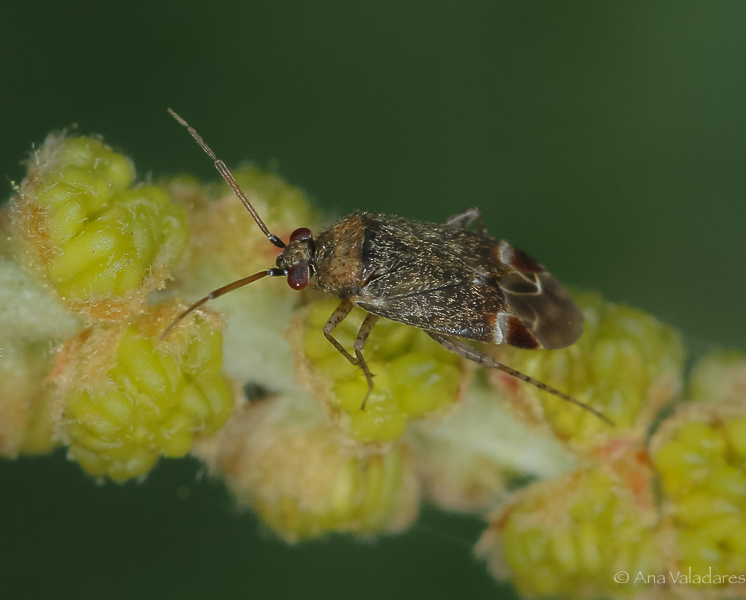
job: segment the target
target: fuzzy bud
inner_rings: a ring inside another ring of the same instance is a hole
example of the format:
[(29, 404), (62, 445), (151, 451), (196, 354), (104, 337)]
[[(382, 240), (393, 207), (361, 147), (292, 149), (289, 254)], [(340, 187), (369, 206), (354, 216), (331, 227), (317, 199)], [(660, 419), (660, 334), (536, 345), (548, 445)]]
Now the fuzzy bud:
[(170, 302), (167, 306), (154, 307), (135, 320), (112, 323), (100, 322), (68, 341), (57, 357), (57, 366), (52, 376), (62, 417), (62, 436), (69, 445), (70, 454), (88, 473), (121, 481), (143, 475), (153, 467), (159, 456), (181, 457), (190, 451), (195, 437), (211, 435), (223, 426), (234, 404), (231, 384), (221, 372), (222, 358), (222, 336), (217, 318), (210, 312), (202, 311), (185, 319), (163, 340), (160, 336), (184, 307)]
[(83, 137), (66, 138), (50, 136), (29, 162), (29, 174), (21, 185), (19, 197), (12, 201), (13, 221), (12, 233), (18, 246), (28, 258), (31, 268), (47, 282), (70, 311), (92, 319), (118, 319), (140, 308), (149, 292), (161, 285), (185, 248), (187, 239), (184, 209), (172, 203), (164, 190), (155, 186), (131, 187), (134, 176), (133, 164), (124, 156), (116, 153), (96, 139)]
[(266, 526), (288, 542), (318, 537), (331, 533), (348, 533), (366, 537), (382, 533), (399, 531), (409, 526), (416, 518), (419, 501), (418, 488), (407, 449), (400, 445), (390, 446), (385, 453), (362, 455), (352, 454), (340, 441), (318, 406), (304, 393), (267, 398), (245, 406), (214, 442), (200, 446), (200, 451), (217, 474), (222, 475), (241, 506), (252, 507)]

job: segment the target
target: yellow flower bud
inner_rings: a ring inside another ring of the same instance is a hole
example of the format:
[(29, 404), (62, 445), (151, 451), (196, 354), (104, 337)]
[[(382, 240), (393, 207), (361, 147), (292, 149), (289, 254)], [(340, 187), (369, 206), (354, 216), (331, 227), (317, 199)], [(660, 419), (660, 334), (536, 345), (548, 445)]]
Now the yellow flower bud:
[(525, 597), (591, 599), (619, 596), (626, 597), (638, 590), (646, 589), (646, 584), (629, 579), (620, 583), (613, 578), (620, 570), (629, 574), (662, 572), (665, 558), (657, 528), (657, 514), (651, 486), (652, 478), (645, 453), (633, 446), (613, 460), (550, 480), (533, 484), (520, 492), (491, 518), (492, 526), (478, 543), (478, 553), (487, 558), (490, 568), (499, 579), (510, 579), (520, 595)]
[(218, 475), (222, 475), (241, 506), (252, 507), (267, 526), (289, 543), (332, 533), (348, 533), (365, 536), (398, 531), (410, 525), (416, 517), (419, 499), (418, 488), (407, 449), (400, 445), (392, 445), (383, 453), (358, 455), (341, 443), (318, 406), (305, 393), (297, 393), (267, 398), (245, 406), (213, 443), (200, 446), (200, 451)]
[[(287, 332), (297, 361), (301, 366), (301, 378), (311, 384), (317, 396), (325, 400), (345, 430), (360, 443), (383, 442), (397, 439), (403, 435), (407, 421), (450, 407), (461, 398), (472, 369), (456, 355), (445, 350), (419, 329), (384, 319), (379, 320), (368, 339), (363, 352), (370, 369), (375, 376), (374, 385), (363, 408), (368, 386), (362, 371), (348, 362), (323, 335), (323, 326), (338, 304), (335, 298), (325, 298), (310, 305), (307, 310), (298, 312)], [(363, 311), (354, 308), (352, 313), (334, 330), (333, 335), (344, 347), (351, 349), (364, 315)]]
[(29, 173), (20, 188), (20, 195), (12, 204), (14, 226), (11, 233), (32, 263), (33, 268), (45, 278), (70, 311), (93, 319), (118, 319), (140, 308), (148, 293), (162, 284), (185, 249), (188, 236), (184, 210), (171, 202), (164, 189), (154, 186), (131, 188), (135, 172), (130, 160), (93, 138), (67, 138), (50, 136), (29, 163)]
[[(675, 415), (665, 421), (651, 442), (651, 455), (665, 494), (663, 508), (672, 515), (675, 529), (675, 559), (679, 570), (701, 578), (710, 574), (740, 575), (746, 567), (746, 443), (746, 397), (736, 398), (729, 393), (711, 402), (696, 402), (686, 405)], [(740, 589), (726, 580), (709, 578), (702, 581), (700, 588), (720, 592), (728, 598)], [(700, 364), (698, 377), (702, 378), (705, 370), (709, 376), (718, 371), (724, 374), (735, 364), (727, 355), (719, 355), (726, 360), (719, 367), (712, 356)], [(704, 387), (712, 394), (718, 387)]]
[(71, 454), (91, 475), (104, 476), (120, 481), (143, 475), (153, 467), (159, 456), (182, 457), (191, 450), (195, 436), (208, 436), (220, 429), (228, 417), (233, 405), (232, 385), (222, 373), (222, 336), (217, 318), (210, 312), (202, 311), (183, 320), (165, 339), (161, 339), (163, 332), (184, 307), (180, 304), (170, 303), (152, 308), (135, 320), (112, 323), (100, 322), (70, 340), (59, 354), (53, 380), (57, 387), (56, 395), (64, 414), (63, 427)]
[(641, 311), (604, 302), (598, 294), (580, 293), (575, 297), (585, 316), (584, 332), (580, 340), (570, 347), (560, 350), (520, 350), (504, 345), (497, 347), (495, 353), (500, 361), (593, 407), (615, 423), (613, 428), (593, 414), (533, 386), (518, 382), (511, 376), (495, 371), (492, 377), (498, 387), (523, 415), (533, 415), (532, 420), (547, 422), (556, 436), (579, 448), (592, 445), (599, 434), (630, 437), (630, 427), (641, 438), (659, 409), (667, 403), (681, 387), (684, 352), (679, 333)]

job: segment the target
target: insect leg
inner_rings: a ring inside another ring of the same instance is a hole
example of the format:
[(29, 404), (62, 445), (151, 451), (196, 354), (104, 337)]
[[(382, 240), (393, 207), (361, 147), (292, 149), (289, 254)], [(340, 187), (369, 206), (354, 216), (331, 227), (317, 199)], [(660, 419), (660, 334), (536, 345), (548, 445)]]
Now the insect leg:
[(323, 329), (323, 333), (327, 340), (352, 364), (357, 366), (357, 359), (350, 354), (331, 334), (334, 329), (346, 318), (353, 307), (353, 303), (348, 300), (342, 300), (338, 307), (329, 318)]
[(479, 233), (483, 235), (486, 234), (486, 230), (483, 219), (481, 210), (479, 208), (473, 207), (450, 217), (446, 220), (445, 225), (449, 227), (460, 229), (468, 229), (470, 225), (476, 222)]
[(362, 354), (362, 350), (374, 326), (379, 317), (368, 312), (360, 328), (354, 346), (356, 357), (368, 383), (368, 390), (361, 406), (361, 410), (364, 410), (368, 397), (374, 386), (373, 381), (373, 375), (370, 371), (368, 366)]
[(353, 307), (353, 303), (348, 300), (342, 300), (323, 328), (323, 333), (326, 338), (352, 365), (361, 367), (365, 375), (368, 386), (368, 390), (362, 404), (361, 409), (364, 409), (368, 396), (373, 387), (372, 375), (362, 355), (362, 349), (378, 317), (369, 314), (363, 322), (354, 345), (356, 356), (353, 357), (342, 345), (337, 339), (332, 336), (332, 332), (349, 314)]
[(429, 331), (425, 332), (445, 348), (467, 359), (489, 368), (495, 368), (560, 398), (592, 413), (613, 427), (615, 423), (600, 412), (588, 405), (558, 390), (531, 377), (502, 364), (490, 356), (456, 338)]

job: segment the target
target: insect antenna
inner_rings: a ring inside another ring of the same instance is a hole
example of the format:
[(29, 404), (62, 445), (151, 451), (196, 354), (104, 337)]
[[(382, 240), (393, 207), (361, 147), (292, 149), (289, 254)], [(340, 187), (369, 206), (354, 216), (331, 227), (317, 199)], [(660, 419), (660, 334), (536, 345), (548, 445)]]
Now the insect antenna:
[(271, 268), (238, 280), (214, 290), (207, 295), (190, 306), (175, 319), (168, 327), (161, 336), (161, 340), (165, 339), (178, 323), (195, 310), (210, 300), (217, 298), (234, 290), (254, 282), (267, 276), (284, 276), (285, 272), (278, 268)]
[(168, 110), (169, 114), (185, 127), (198, 144), (213, 161), (216, 168), (226, 182), (241, 201), (254, 219), (261, 230), (273, 245), (279, 248), (284, 248), (285, 244), (280, 238), (271, 233), (245, 194), (241, 189), (230, 171), (223, 161), (217, 158), (216, 154), (212, 150), (204, 141), (194, 128), (193, 128), (181, 117), (170, 108)]

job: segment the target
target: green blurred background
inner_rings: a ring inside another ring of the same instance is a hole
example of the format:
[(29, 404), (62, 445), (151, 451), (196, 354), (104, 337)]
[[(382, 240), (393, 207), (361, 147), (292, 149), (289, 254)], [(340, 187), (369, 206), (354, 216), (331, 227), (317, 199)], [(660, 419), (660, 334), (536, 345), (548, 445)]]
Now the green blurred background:
[[(20, 162), (49, 131), (77, 125), (81, 133), (97, 133), (134, 158), (142, 177), (186, 171), (207, 179), (216, 177), (207, 158), (164, 110), (170, 106), (187, 118), (230, 165), (245, 159), (272, 165), (326, 209), (340, 214), (358, 208), (438, 222), (468, 206), (481, 206), (490, 232), (532, 253), (565, 282), (602, 291), (609, 299), (642, 308), (683, 330), (695, 355), (721, 344), (744, 348), (746, 173), (746, 2), (727, 2), (355, 2), (47, 1), (3, 4), (0, 54), (2, 137), (0, 168), (8, 181), (23, 178)], [(193, 461), (165, 462), (142, 484), (96, 486), (59, 452), (54, 458), (0, 461), (0, 598), (150, 599), (329, 598), (510, 598), (509, 587), (496, 585), (468, 551), (482, 527), (479, 521), (427, 511), (416, 528), (405, 535), (364, 544), (342, 539), (287, 547), (261, 533), (253, 517), (236, 513), (220, 484), (208, 480)]]

